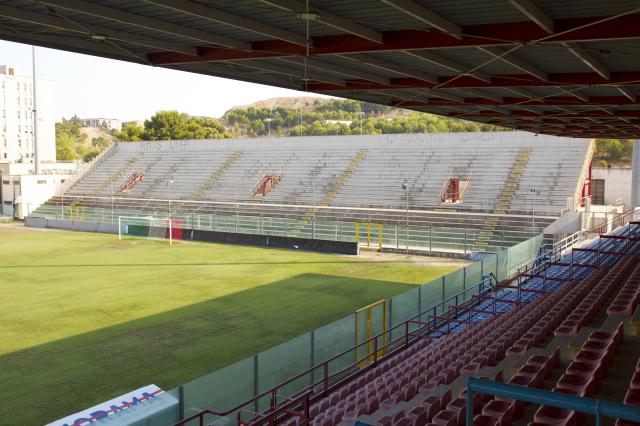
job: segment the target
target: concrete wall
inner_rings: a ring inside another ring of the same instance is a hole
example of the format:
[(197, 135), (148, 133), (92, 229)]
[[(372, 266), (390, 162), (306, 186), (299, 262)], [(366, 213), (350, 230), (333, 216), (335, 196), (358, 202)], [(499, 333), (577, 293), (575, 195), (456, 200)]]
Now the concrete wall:
[(592, 179), (605, 179), (605, 204), (613, 204), (617, 199), (622, 199), (624, 204), (625, 210), (629, 209), (631, 204), (630, 196), (631, 186), (631, 175), (632, 173), (630, 168), (594, 168), (592, 171)]
[(37, 217), (25, 217), (25, 226), (34, 227), (70, 230), (89, 232), (98, 232), (103, 233), (118, 234), (118, 224), (77, 221), (49, 219)]
[(17, 175), (1, 176), (0, 187), (2, 194), (2, 214), (17, 217), (22, 219), (58, 192), (65, 180), (70, 178), (70, 175), (48, 175)]

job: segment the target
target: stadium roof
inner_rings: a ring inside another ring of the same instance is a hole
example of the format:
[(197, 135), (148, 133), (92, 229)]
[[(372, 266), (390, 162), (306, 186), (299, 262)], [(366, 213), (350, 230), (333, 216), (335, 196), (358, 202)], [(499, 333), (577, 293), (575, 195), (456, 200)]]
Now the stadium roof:
[(91, 1), (81, 0), (5, 0), (0, 5), (0, 38), (14, 41), (140, 63), (395, 106), (542, 133), (579, 137), (637, 138), (640, 133), (640, 3), (635, 0), (310, 0), (232, 0), (225, 1), (117, 0)]

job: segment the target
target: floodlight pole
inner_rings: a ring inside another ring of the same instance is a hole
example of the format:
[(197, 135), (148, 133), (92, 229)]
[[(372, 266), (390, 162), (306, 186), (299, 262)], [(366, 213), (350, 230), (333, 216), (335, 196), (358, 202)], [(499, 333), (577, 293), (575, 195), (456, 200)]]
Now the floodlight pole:
[(409, 253), (409, 188), (407, 183), (406, 182), (402, 184), (402, 189), (405, 190), (406, 198), (406, 227), (405, 232), (406, 250), (407, 256)]
[(33, 147), (34, 171), (35, 175), (40, 175), (40, 161), (38, 141), (38, 130), (37, 132), (38, 122), (37, 100), (36, 93), (37, 80), (36, 71), (36, 50), (35, 46), (32, 46), (32, 50), (33, 84), (32, 92), (33, 112)]
[(170, 220), (172, 214), (171, 207), (171, 199), (172, 197), (171, 188), (172, 190), (171, 185), (173, 184), (173, 180), (169, 180), (168, 183), (169, 194), (168, 201), (168, 215)]

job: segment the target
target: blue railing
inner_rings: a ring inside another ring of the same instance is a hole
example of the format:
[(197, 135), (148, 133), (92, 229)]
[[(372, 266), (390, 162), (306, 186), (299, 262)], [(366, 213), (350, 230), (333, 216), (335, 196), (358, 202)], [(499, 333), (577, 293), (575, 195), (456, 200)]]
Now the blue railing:
[(594, 415), (596, 426), (601, 426), (601, 417), (610, 417), (635, 422), (640, 422), (640, 407), (603, 400), (594, 399), (527, 387), (480, 379), (474, 378), (469, 378), (466, 395), (467, 399), (466, 408), (466, 426), (473, 426), (473, 394), (478, 393), (501, 397), (515, 400), (519, 400), (541, 405), (545, 405), (578, 412)]
[(471, 301), (473, 295), (482, 295), (490, 292), (498, 285), (498, 280), (493, 272), (488, 273), (483, 275), (481, 281), (474, 285), (439, 302), (438, 303), (407, 319), (407, 321), (412, 321), (421, 319), (423, 316), (431, 314), (437, 316), (439, 307), (441, 313), (444, 313), (449, 306), (457, 306)]

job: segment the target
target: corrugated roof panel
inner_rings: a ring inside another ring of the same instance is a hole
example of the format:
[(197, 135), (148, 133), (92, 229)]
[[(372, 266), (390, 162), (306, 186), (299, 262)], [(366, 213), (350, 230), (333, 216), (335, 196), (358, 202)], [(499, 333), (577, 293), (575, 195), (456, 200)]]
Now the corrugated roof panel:
[(621, 13), (627, 12), (636, 9), (640, 7), (637, 0), (564, 0), (560, 1), (556, 0), (536, 0), (536, 5), (547, 14), (554, 19), (562, 19), (580, 17), (612, 16)]
[(547, 74), (554, 73), (591, 72), (591, 69), (569, 51), (566, 47), (559, 45), (536, 45), (534, 46), (528, 46), (520, 48), (513, 52), (513, 55), (536, 67)]
[(495, 59), (492, 55), (484, 52), (477, 48), (473, 48), (439, 49), (433, 49), (433, 52), (465, 65), (469, 65), (469, 69), (482, 65), (477, 71), (490, 75), (517, 74), (523, 73), (512, 66), (500, 60)]

